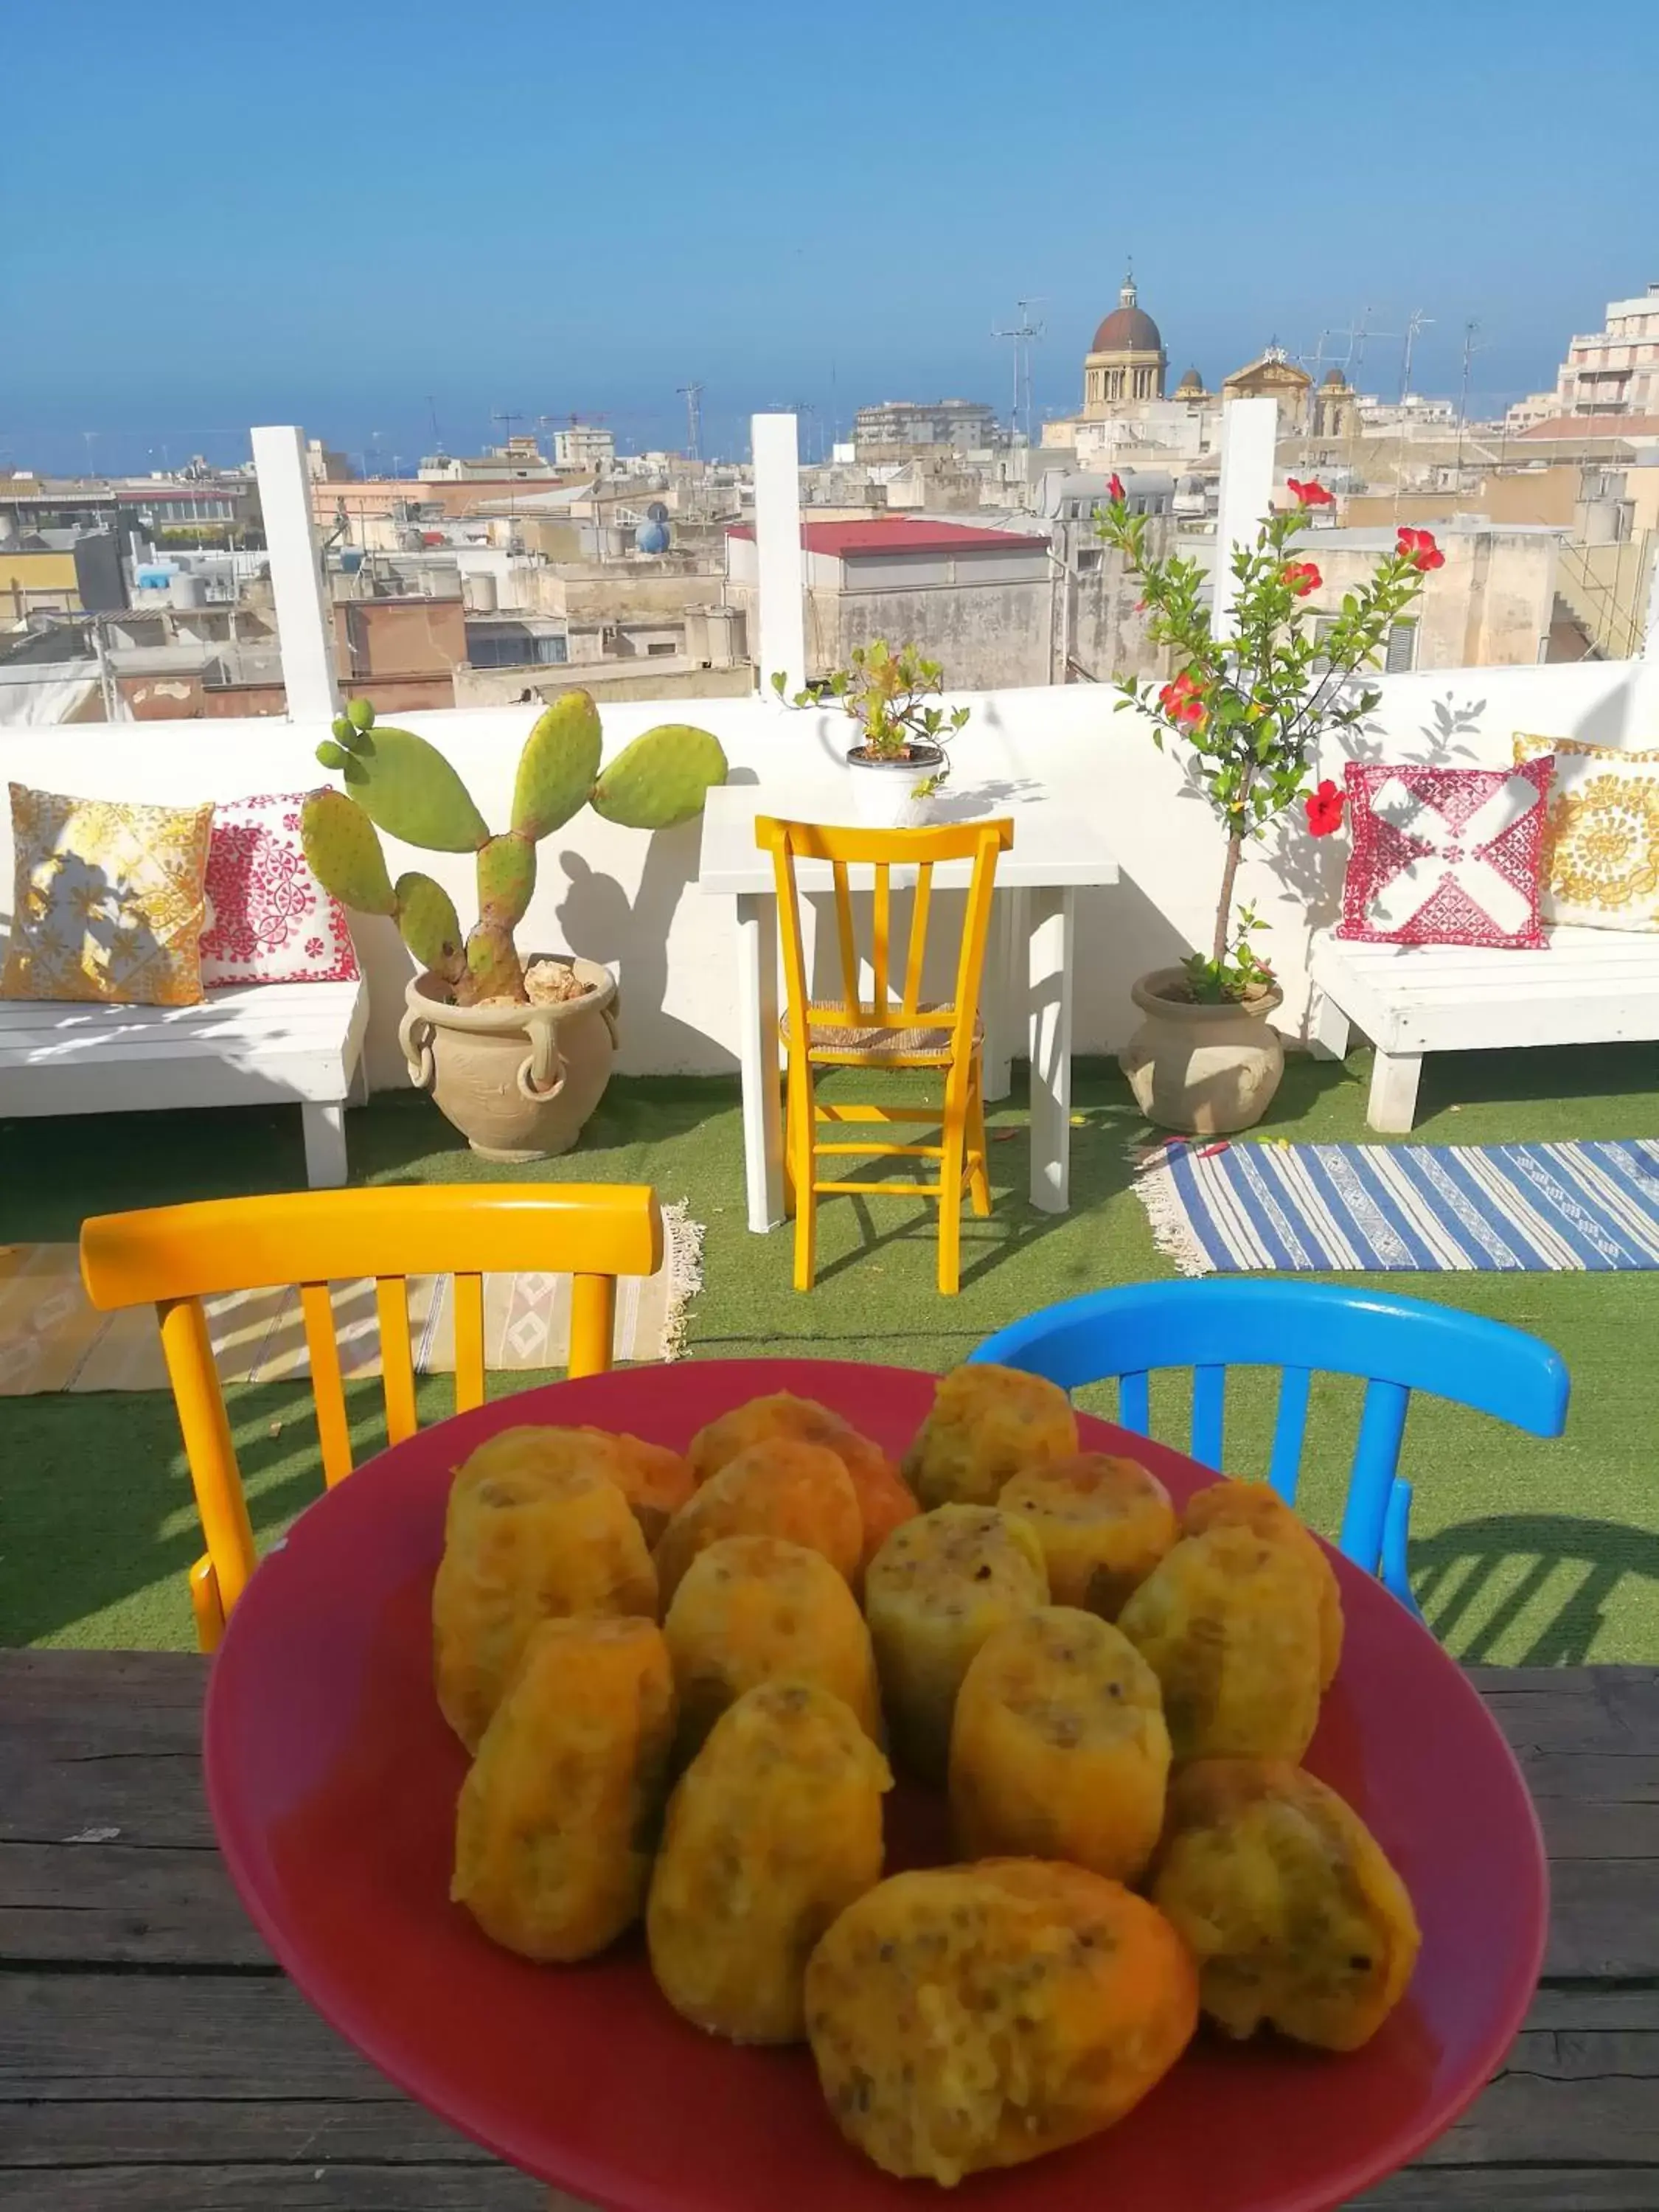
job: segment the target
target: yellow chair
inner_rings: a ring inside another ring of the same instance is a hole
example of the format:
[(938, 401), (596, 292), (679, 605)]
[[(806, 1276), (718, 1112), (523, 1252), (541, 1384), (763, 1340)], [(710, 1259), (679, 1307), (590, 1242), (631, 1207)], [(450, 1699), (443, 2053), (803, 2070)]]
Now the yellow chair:
[[(990, 1212), (982, 1104), (981, 1026), (977, 1010), (998, 856), (1013, 844), (1013, 824), (1008, 819), (900, 831), (844, 829), (761, 817), (756, 823), (757, 844), (774, 856), (787, 1001), (781, 1029), (787, 1055), (786, 1174), (796, 1223), (794, 1285), (807, 1291), (815, 1279), (816, 1199), (834, 1193), (925, 1195), (940, 1200), (938, 1287), (949, 1296), (960, 1286), (960, 1203), (965, 1182), (976, 1215)], [(953, 997), (947, 1004), (924, 1002), (921, 996), (935, 866), (963, 860), (973, 863)], [(848, 1066), (928, 1071), (944, 1077), (942, 1109), (819, 1103), (813, 1093), (814, 1069)], [(796, 870), (801, 861), (828, 862), (831, 867), (842, 988), (839, 1000), (813, 1001), (808, 988)], [(938, 1182), (817, 1179), (821, 1158), (905, 1156), (941, 1164)], [(822, 1141), (817, 1125), (921, 1124), (940, 1128), (939, 1143)], [(916, 878), (901, 988), (892, 987), (892, 867), (915, 868)], [(872, 866), (871, 995), (864, 998), (848, 869)]]
[(574, 1278), (568, 1370), (573, 1378), (611, 1367), (617, 1276), (652, 1274), (662, 1261), (662, 1225), (655, 1194), (648, 1187), (503, 1184), (347, 1189), (216, 1200), (91, 1218), (82, 1226), (82, 1274), (90, 1302), (101, 1311), (154, 1301), (207, 1548), (188, 1578), (199, 1644), (211, 1652), (257, 1562), (252, 1534), (211, 1348), (203, 1297), (271, 1285), (299, 1285), (324, 1474), (330, 1487), (347, 1476), (353, 1462), (329, 1284), (374, 1277), (388, 1442), (402, 1442), (417, 1428), (406, 1283), (408, 1275), (454, 1274), (455, 1411), (474, 1408), (485, 1399), (483, 1273), (530, 1269), (569, 1271)]

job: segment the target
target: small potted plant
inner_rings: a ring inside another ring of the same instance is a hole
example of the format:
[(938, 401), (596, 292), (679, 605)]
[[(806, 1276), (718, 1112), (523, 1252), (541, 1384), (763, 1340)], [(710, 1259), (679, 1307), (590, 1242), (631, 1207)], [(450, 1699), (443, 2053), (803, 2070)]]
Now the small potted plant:
[(836, 702), (858, 726), (863, 735), (846, 753), (855, 813), (872, 828), (915, 827), (927, 818), (932, 798), (949, 774), (944, 746), (968, 721), (971, 710), (961, 706), (948, 712), (929, 702), (943, 694), (945, 675), (940, 663), (923, 659), (912, 642), (894, 652), (882, 638), (852, 650), (848, 668), (837, 670), (789, 698), (784, 673), (774, 673), (772, 686), (783, 703), (805, 709)]
[[(322, 764), (341, 775), (347, 789), (324, 787), (308, 794), (301, 811), (301, 844), (318, 881), (351, 910), (392, 918), (422, 969), (408, 984), (400, 1040), (411, 1075), (483, 1158), (520, 1163), (563, 1152), (574, 1144), (607, 1085), (615, 1048), (616, 979), (599, 963), (562, 956), (521, 958), (514, 937), (536, 887), (538, 844), (590, 803), (604, 818), (646, 831), (666, 828), (701, 813), (708, 790), (726, 780), (726, 757), (712, 734), (690, 726), (663, 725), (638, 737), (601, 773), (601, 722), (592, 696), (580, 689), (562, 695), (533, 724), (518, 763), (510, 829), (492, 835), (453, 765), (415, 732), (376, 723), (369, 702), (355, 699), (317, 751)], [(376, 830), (425, 850), (476, 854), (479, 920), (465, 936), (453, 902), (438, 881), (417, 871), (391, 879)]]
[(1295, 555), (1310, 508), (1332, 504), (1332, 495), (1317, 483), (1288, 480), (1294, 505), (1262, 522), (1254, 544), (1235, 550), (1230, 635), (1213, 635), (1201, 564), (1178, 555), (1149, 560), (1144, 547), (1149, 518), (1130, 514), (1116, 477), (1097, 530), (1139, 580), (1150, 641), (1170, 648), (1175, 672), (1162, 686), (1147, 678), (1120, 681), (1120, 708), (1136, 705), (1152, 719), (1157, 744), (1173, 734), (1190, 747), (1193, 773), (1226, 836), (1218, 898), (1209, 951), (1139, 978), (1131, 993), (1144, 1018), (1120, 1060), (1144, 1114), (1160, 1126), (1197, 1133), (1222, 1133), (1253, 1125), (1268, 1109), (1283, 1072), (1282, 1044), (1269, 1019), (1283, 996), (1255, 941), (1264, 925), (1250, 906), (1236, 907), (1237, 878), (1244, 848), (1300, 799), (1311, 835), (1328, 835), (1340, 825), (1342, 796), (1330, 782), (1308, 790), (1309, 766), (1325, 730), (1352, 726), (1377, 704), (1380, 693), (1350, 687), (1356, 671), (1380, 665), (1389, 629), (1443, 559), (1429, 532), (1405, 529), (1363, 586), (1347, 592), (1316, 642), (1305, 602), (1323, 586), (1318, 566)]

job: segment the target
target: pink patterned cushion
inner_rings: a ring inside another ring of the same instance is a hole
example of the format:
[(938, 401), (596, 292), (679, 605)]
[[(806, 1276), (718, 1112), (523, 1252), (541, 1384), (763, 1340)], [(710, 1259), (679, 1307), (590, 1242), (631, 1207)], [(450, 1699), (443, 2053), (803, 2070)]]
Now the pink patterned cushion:
[(207, 920), (200, 941), (203, 988), (285, 982), (356, 980), (360, 974), (344, 911), (319, 884), (305, 859), (300, 839), (300, 810), (304, 793), (258, 796), (219, 804), (215, 810), (206, 872)]
[(1544, 812), (1554, 763), (1548, 755), (1507, 770), (1347, 763), (1345, 776), (1353, 846), (1345, 879), (1340, 938), (1372, 942), (1535, 949), (1546, 945), (1538, 918)]

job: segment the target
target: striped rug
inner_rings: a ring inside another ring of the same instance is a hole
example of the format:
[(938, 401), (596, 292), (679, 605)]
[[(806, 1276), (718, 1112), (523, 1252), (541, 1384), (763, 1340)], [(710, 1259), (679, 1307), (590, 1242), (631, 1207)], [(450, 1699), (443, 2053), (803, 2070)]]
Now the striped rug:
[(1225, 1143), (1170, 1142), (1143, 1160), (1137, 1187), (1158, 1245), (1184, 1273), (1266, 1272), (1611, 1272), (1659, 1270), (1659, 1142), (1650, 1139), (1468, 1146), (1292, 1144), (1285, 1140), (1234, 1140)]

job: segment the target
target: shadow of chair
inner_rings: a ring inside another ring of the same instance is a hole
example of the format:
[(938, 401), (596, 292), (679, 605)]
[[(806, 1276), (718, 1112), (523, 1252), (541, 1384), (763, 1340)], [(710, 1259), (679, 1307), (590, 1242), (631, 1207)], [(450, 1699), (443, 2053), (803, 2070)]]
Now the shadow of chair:
[(1649, 1584), (1659, 1601), (1659, 1535), (1613, 1522), (1553, 1514), (1498, 1515), (1451, 1527), (1411, 1544), (1411, 1561), (1419, 1601), (1437, 1638), (1455, 1644), (1468, 1664), (1490, 1660), (1541, 1603), (1548, 1616), (1510, 1663), (1534, 1666), (1583, 1665), (1589, 1661), (1606, 1624), (1605, 1607), (1631, 1577)]

